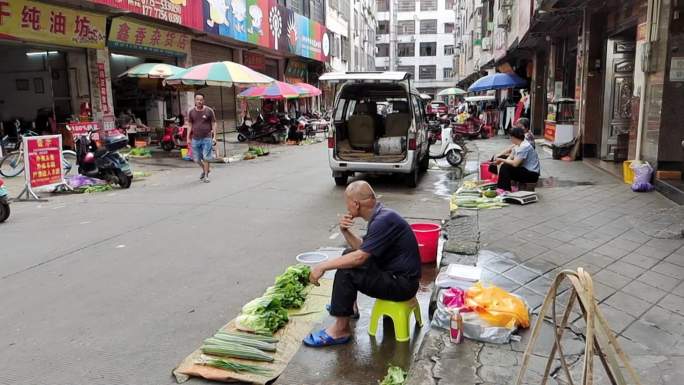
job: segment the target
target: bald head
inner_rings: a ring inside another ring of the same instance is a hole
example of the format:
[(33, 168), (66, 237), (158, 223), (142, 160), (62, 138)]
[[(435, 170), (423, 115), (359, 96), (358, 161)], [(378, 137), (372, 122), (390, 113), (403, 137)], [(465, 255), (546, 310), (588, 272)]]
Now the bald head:
[(371, 186), (365, 181), (355, 181), (348, 185), (345, 191), (345, 195), (349, 198), (353, 200), (360, 201), (368, 200), (371, 198), (375, 201), (375, 194)]

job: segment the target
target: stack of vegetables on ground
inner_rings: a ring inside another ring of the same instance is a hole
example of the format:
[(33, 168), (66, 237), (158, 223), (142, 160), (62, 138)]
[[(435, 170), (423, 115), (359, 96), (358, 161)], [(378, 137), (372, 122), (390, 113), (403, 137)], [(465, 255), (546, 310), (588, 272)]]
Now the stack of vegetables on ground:
[(406, 372), (402, 368), (394, 366), (389, 366), (387, 374), (384, 378), (378, 385), (403, 385), (406, 380)]
[(269, 148), (257, 146), (250, 146), (247, 152), (245, 153), (244, 158), (246, 160), (255, 159), (256, 157), (268, 155), (270, 153), (268, 149)]
[[(276, 352), (276, 343), (279, 341), (271, 336), (288, 322), (288, 308), (300, 308), (306, 299), (306, 288), (310, 271), (310, 267), (303, 265), (289, 266), (284, 273), (276, 278), (274, 286), (268, 288), (264, 295), (251, 301), (243, 306), (241, 314), (235, 319), (235, 326), (243, 332), (235, 332), (219, 331), (212, 337), (205, 340), (201, 350), (204, 354), (216, 357), (229, 358), (235, 358), (267, 362), (274, 361), (273, 356), (268, 353)], [(261, 368), (221, 359), (203, 357), (197, 364), (207, 365), (230, 371), (260, 374), (265, 374)]]
[(451, 212), (459, 208), (466, 209), (472, 209), (476, 210), (481, 209), (497, 209), (507, 206), (502, 197), (496, 195), (495, 186), (490, 184), (483, 185), (479, 185), (472, 181), (468, 181), (452, 195), (450, 203)]

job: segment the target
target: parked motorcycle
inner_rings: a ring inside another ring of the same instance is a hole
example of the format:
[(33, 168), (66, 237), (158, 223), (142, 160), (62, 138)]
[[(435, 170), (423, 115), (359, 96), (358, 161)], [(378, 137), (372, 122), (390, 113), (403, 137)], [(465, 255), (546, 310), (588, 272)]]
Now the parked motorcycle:
[(7, 220), (10, 214), (10, 207), (8, 199), (8, 194), (7, 190), (4, 186), (4, 180), (0, 178), (0, 223), (1, 223)]
[(272, 114), (266, 118), (260, 113), (255, 121), (248, 117), (244, 117), (241, 125), (237, 128), (238, 134), (238, 141), (243, 142), (249, 140), (262, 140), (267, 138), (274, 142), (279, 142), (282, 135), (287, 132), (286, 126), (283, 124), (280, 115)]
[[(441, 140), (439, 140), (439, 144), (436, 143), (438, 141), (430, 139), (430, 142), (435, 144), (430, 147), (429, 155), (430, 159), (437, 159), (446, 158), (447, 161), (451, 166), (456, 167), (462, 163), (464, 158), (463, 154), (465, 150), (460, 145), (454, 142), (453, 137), (452, 129), (451, 125), (443, 125), (441, 131)], [(434, 149), (435, 146), (438, 146), (438, 149)]]
[(169, 119), (165, 119), (165, 123), (164, 134), (161, 139), (160, 144), (163, 150), (168, 152), (176, 148), (183, 148), (187, 147), (186, 128), (183, 126), (179, 126), (179, 121), (177, 117), (174, 117)]
[(118, 184), (121, 188), (129, 188), (131, 184), (133, 176), (129, 163), (118, 151), (127, 146), (128, 140), (125, 135), (120, 134), (104, 137), (102, 140), (103, 145), (99, 147), (93, 138), (94, 131), (90, 130), (86, 135), (79, 136), (76, 140), (78, 170), (81, 175), (104, 180), (110, 183)]

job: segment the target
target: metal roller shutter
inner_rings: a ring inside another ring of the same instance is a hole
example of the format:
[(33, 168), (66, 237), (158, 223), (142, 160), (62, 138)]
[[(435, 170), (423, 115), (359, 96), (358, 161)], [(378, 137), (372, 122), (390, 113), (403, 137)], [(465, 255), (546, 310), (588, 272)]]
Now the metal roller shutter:
[[(228, 88), (214, 87), (205, 87), (198, 92), (205, 94), (205, 104), (214, 109), (218, 120), (218, 130), (220, 133), (222, 127), (221, 122), (222, 116), (225, 121), (225, 126), (226, 132), (234, 131), (236, 127), (236, 89), (233, 87)], [(191, 48), (192, 65), (195, 65), (212, 62), (221, 61), (234, 61), (232, 49), (226, 47), (193, 41)], [(221, 104), (221, 90), (222, 92), (223, 104)]]

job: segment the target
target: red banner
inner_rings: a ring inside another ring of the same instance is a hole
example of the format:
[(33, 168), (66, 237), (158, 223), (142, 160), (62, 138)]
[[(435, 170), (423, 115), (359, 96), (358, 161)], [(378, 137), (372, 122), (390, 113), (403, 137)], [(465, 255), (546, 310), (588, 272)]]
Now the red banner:
[(73, 136), (86, 135), (90, 129), (95, 131), (99, 130), (99, 124), (96, 122), (74, 122), (66, 125), (71, 132)]
[(98, 83), (100, 91), (100, 97), (101, 101), (102, 113), (106, 115), (110, 113), (110, 110), (108, 102), (107, 82), (106, 80), (105, 63), (97, 63), (98, 69)]
[(180, 25), (199, 30), (203, 30), (203, 4), (204, 0), (89, 0), (95, 3), (104, 4), (112, 7), (129, 11), (138, 14)]
[(63, 171), (61, 151), (61, 136), (57, 135), (43, 136), (24, 137), (25, 160), (26, 170), (26, 176), (29, 187), (33, 188), (38, 187), (59, 184), (63, 182)]

